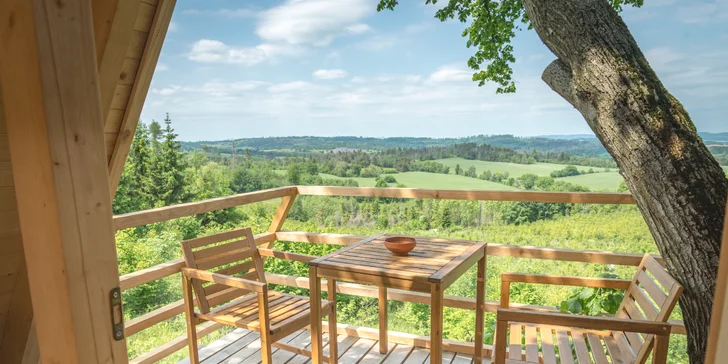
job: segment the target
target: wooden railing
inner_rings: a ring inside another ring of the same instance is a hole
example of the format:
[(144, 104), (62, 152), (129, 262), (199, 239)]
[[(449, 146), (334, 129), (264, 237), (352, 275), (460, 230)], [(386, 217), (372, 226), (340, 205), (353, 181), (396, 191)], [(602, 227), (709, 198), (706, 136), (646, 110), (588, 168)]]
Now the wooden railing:
[[(267, 232), (254, 236), (263, 256), (306, 263), (313, 260), (313, 256), (270, 249), (274, 241), (285, 241), (324, 244), (349, 245), (362, 240), (364, 236), (288, 231), (280, 230), (297, 195), (342, 196), (493, 201), (519, 201), (555, 203), (602, 204), (634, 204), (634, 200), (630, 194), (511, 191), (434, 190), (429, 189), (299, 186), (272, 189), (189, 203), (115, 216), (114, 223), (117, 230), (140, 226), (247, 204), (281, 198), (279, 207)], [(488, 243), (487, 256), (495, 256), (633, 266), (639, 266), (642, 255), (589, 250), (577, 250)], [(179, 273), (184, 264), (183, 259), (177, 259), (119, 277), (121, 289), (126, 290)], [(129, 336), (183, 313), (183, 301), (179, 300), (125, 322), (125, 334)], [(182, 335), (130, 361), (137, 364), (156, 362), (187, 346), (187, 335)], [(350, 283), (338, 282), (337, 293), (377, 299), (378, 291), (376, 287)], [(269, 283), (295, 287), (309, 288), (308, 278), (265, 273)], [(389, 289), (388, 299), (426, 304), (430, 302), (428, 294)], [(475, 299), (455, 296), (445, 296), (444, 305), (448, 307), (472, 310), (476, 308)], [(448, 340), (443, 344), (446, 350), (472, 354), (473, 344)], [(427, 337), (396, 336), (390, 341), (410, 344), (427, 345)], [(206, 336), (223, 326), (212, 321), (197, 327), (199, 337)], [(346, 326), (343, 330), (352, 335), (373, 335), (369, 329)], [(543, 311), (556, 309), (548, 307), (520, 304), (511, 304), (522, 309)], [(674, 334), (685, 334), (684, 323), (672, 320)], [(498, 301), (486, 301), (486, 312), (496, 312)]]

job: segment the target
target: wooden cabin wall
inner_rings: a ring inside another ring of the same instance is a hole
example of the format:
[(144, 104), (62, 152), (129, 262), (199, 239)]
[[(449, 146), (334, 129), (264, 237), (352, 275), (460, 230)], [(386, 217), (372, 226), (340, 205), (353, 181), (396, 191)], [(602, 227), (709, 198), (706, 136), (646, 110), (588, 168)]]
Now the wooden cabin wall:
[[(15, 351), (24, 348), (30, 324), (27, 320), (33, 317), (27, 278), (25, 270), (24, 257), (11, 164), (2, 95), (0, 90), (0, 358), (16, 357), (19, 353)], [(17, 345), (21, 340), (24, 345)]]

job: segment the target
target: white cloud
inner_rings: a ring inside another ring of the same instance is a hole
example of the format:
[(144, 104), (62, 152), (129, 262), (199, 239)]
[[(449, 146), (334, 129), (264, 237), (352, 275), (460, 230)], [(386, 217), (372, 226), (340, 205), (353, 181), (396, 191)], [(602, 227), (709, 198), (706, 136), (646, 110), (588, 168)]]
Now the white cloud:
[(392, 48), (397, 44), (397, 38), (393, 36), (376, 35), (355, 44), (355, 47), (363, 50), (372, 51), (380, 51)]
[(306, 90), (311, 89), (313, 85), (307, 82), (303, 81), (292, 81), (294, 82), (289, 82), (272, 85), (268, 87), (268, 91), (272, 93), (278, 93), (289, 92), (302, 91)]
[(677, 49), (670, 47), (659, 47), (645, 50), (645, 56), (668, 90), (683, 102), (697, 108), (721, 106), (728, 95), (728, 90), (725, 86), (728, 82), (728, 71), (725, 67), (728, 62), (728, 51), (721, 49), (693, 47)]
[(164, 71), (168, 71), (170, 69), (169, 65), (165, 63), (159, 62), (156, 66), (155, 71), (160, 71), (160, 72)]
[(728, 18), (728, 0), (716, 0), (711, 2), (696, 2), (687, 6), (679, 7), (677, 10), (676, 15), (679, 21), (690, 24), (699, 23), (706, 23), (715, 21), (720, 22), (725, 22)]
[(188, 59), (198, 62), (205, 63), (219, 63), (238, 64), (248, 66), (252, 66), (258, 64), (267, 60), (272, 61), (281, 56), (289, 56), (298, 54), (302, 51), (294, 46), (267, 44), (263, 44), (253, 47), (245, 47), (231, 46), (217, 40), (201, 39), (193, 44), (191, 51), (188, 55)]
[(360, 22), (363, 17), (374, 12), (376, 4), (374, 0), (311, 0), (307, 1), (295, 0), (287, 0), (284, 4), (262, 12), (256, 32), (264, 41), (276, 43), (281, 42), (297, 45), (301, 44), (320, 46), (329, 45), (335, 37), (348, 33), (361, 33), (369, 30), (369, 26)]
[(344, 78), (349, 74), (345, 71), (340, 69), (320, 69), (313, 72), (313, 76), (318, 79), (326, 80)]
[(182, 86), (176, 85), (172, 85), (170, 86), (165, 88), (159, 89), (153, 89), (152, 92), (158, 94), (162, 96), (170, 96), (175, 94), (182, 89)]
[(168, 28), (168, 32), (172, 32), (172, 33), (180, 31), (179, 30), (179, 24), (173, 21), (172, 20), (169, 24)]
[(366, 24), (361, 23), (359, 24), (355, 24), (345, 28), (347, 32), (355, 34), (358, 34), (365, 33), (371, 30), (370, 26)]
[(454, 65), (447, 65), (439, 68), (429, 76), (428, 81), (433, 83), (446, 82), (453, 82), (472, 81), (472, 71), (467, 70), (466, 68)]
[[(511, 128), (527, 125), (529, 120), (548, 118), (556, 123), (573, 116), (570, 120), (578, 117), (571, 106), (550, 90), (537, 76), (519, 78), (519, 94), (495, 95), (493, 86), (478, 87), (473, 82), (430, 82), (429, 78), (415, 75), (402, 75), (372, 74), (365, 81), (359, 77), (348, 78), (352, 82), (332, 83), (321, 81), (295, 81), (270, 84), (254, 81), (225, 82), (221, 81), (209, 82), (202, 86), (186, 86), (173, 95), (163, 96), (158, 93), (151, 93), (147, 116), (174, 109), (181, 128), (184, 123), (209, 123), (216, 126), (210, 132), (220, 137), (220, 130), (233, 130), (245, 120), (248, 134), (265, 136), (278, 135), (303, 135), (309, 131), (305, 125), (319, 125), (318, 134), (347, 135), (363, 133), (356, 125), (367, 124), (366, 130), (383, 135), (391, 135), (394, 124), (397, 130), (410, 130), (418, 135), (433, 135), (446, 136), (466, 133), (479, 134), (486, 125), (493, 125), (492, 131), (500, 125), (507, 125)], [(321, 132), (322, 119), (330, 120), (331, 127)], [(201, 139), (196, 133), (186, 138)], [(579, 123), (587, 129), (586, 124), (578, 118)]]

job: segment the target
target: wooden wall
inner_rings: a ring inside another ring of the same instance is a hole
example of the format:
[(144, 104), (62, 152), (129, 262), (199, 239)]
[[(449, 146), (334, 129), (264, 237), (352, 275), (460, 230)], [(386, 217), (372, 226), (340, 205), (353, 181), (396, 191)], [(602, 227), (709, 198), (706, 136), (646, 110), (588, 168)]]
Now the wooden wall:
[(116, 87), (108, 117), (105, 123), (105, 139), (107, 155), (108, 160), (111, 161), (112, 156), (119, 134), (123, 119), (131, 97), (134, 84), (144, 51), (157, 7), (157, 2), (150, 0), (144, 0), (141, 4), (131, 39), (123, 64), (123, 68)]
[(29, 293), (27, 287), (28, 283), (25, 271), (23, 251), (11, 164), (10, 159), (7, 134), (4, 117), (4, 109), (0, 90), (0, 357), (7, 353), (11, 341), (19, 340), (21, 335), (17, 330), (25, 331), (26, 336), (23, 341), (27, 339), (27, 333), (22, 320), (28, 313), (21, 310), (33, 311), (29, 306)]

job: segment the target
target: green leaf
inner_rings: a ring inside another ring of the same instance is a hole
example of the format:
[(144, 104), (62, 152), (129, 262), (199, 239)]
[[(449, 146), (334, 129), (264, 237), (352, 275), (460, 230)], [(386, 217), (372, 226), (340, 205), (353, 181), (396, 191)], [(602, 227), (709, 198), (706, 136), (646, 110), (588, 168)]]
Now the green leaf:
[(596, 295), (596, 290), (593, 288), (585, 288), (579, 293), (578, 298), (582, 300), (586, 300), (591, 298)]
[(567, 310), (572, 313), (577, 314), (582, 312), (582, 306), (581, 302), (577, 299), (570, 299), (565, 302)]

